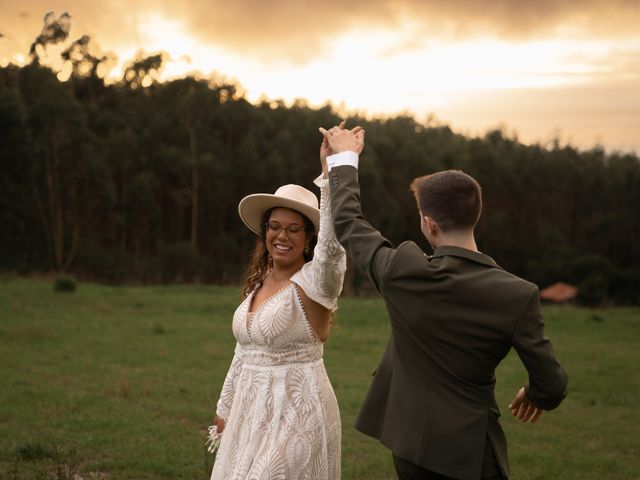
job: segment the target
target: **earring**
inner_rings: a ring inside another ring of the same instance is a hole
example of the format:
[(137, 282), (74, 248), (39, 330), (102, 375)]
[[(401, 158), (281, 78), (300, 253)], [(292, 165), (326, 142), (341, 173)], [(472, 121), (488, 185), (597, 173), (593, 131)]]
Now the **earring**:
[(304, 254), (307, 255), (309, 254), (309, 246), (307, 245), (304, 250)]

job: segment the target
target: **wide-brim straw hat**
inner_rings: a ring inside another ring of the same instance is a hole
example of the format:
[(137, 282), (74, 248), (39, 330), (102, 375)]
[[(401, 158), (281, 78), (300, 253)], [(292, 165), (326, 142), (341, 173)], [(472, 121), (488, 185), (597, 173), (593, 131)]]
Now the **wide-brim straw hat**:
[(280, 187), (272, 194), (261, 193), (248, 195), (239, 202), (238, 209), (239, 214), (244, 223), (250, 230), (259, 235), (261, 234), (261, 224), (264, 213), (271, 208), (276, 208), (280, 207), (292, 209), (300, 213), (309, 219), (313, 224), (317, 233), (319, 226), (319, 220), (320, 216), (317, 196), (309, 190), (301, 186), (294, 184), (288, 184)]

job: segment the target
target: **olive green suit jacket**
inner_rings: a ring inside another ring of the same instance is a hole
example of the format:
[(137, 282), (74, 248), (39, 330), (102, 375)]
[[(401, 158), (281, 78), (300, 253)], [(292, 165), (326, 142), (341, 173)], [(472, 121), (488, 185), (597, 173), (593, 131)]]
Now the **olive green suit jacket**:
[(503, 473), (509, 475), (506, 441), (498, 420), (500, 414), (494, 397), (495, 369), (513, 346), (530, 376), (525, 386), (528, 398), (543, 409), (555, 409), (566, 395), (567, 375), (557, 361), (550, 341), (545, 336), (537, 286), (501, 269), (491, 258), (481, 253), (451, 246), (438, 247), (432, 256), (428, 256), (413, 242), (404, 242), (396, 248), (362, 217), (357, 168), (339, 165), (330, 171), (331, 203), (337, 237), (355, 264), (365, 272), (386, 303), (391, 325), (391, 336), (356, 422), (356, 429), (378, 439), (397, 456), (422, 467), (451, 477), (466, 480), (480, 479), (485, 443), (489, 438)]

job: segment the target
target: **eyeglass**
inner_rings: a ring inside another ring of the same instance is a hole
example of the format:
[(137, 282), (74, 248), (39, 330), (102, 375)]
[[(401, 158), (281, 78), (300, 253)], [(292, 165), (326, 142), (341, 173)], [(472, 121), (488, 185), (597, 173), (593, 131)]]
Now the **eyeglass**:
[(266, 223), (267, 229), (272, 233), (278, 236), (283, 229), (286, 231), (288, 237), (295, 238), (299, 237), (304, 228), (302, 225), (296, 224), (291, 224), (287, 227), (283, 227), (280, 223), (274, 221)]

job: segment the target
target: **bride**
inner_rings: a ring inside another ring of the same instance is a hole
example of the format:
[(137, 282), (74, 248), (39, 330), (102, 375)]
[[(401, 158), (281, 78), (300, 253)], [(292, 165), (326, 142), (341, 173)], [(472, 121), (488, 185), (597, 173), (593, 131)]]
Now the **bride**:
[(245, 298), (234, 314), (232, 327), (237, 343), (233, 359), (225, 380), (217, 407), (214, 426), (210, 427), (211, 441), (222, 434), (213, 469), (211, 479), (303, 479), (336, 480), (340, 478), (341, 426), (337, 402), (323, 363), (323, 343), (329, 336), (332, 315), (337, 308), (337, 298), (341, 292), (346, 264), (345, 251), (336, 240), (331, 217), (326, 158), (331, 152), (324, 140), (319, 153), (324, 173), (314, 181), (321, 191), (320, 209), (315, 194), (300, 186), (291, 184), (280, 187), (274, 194), (253, 194), (242, 199), (238, 208), (240, 216), (248, 228), (258, 235), (257, 246), (246, 273), (244, 287)]

